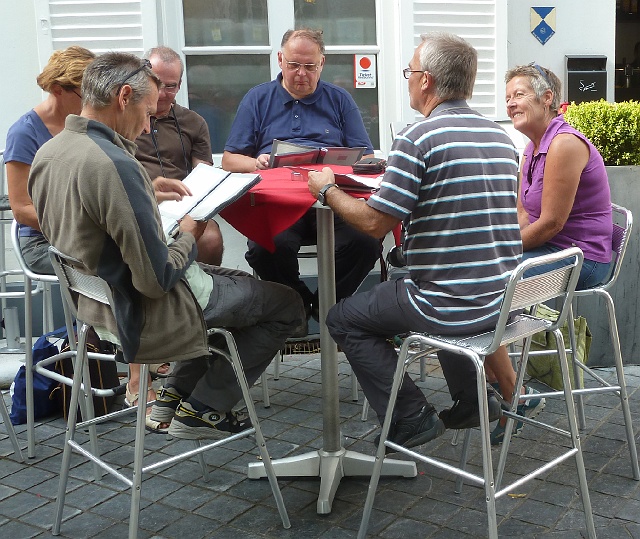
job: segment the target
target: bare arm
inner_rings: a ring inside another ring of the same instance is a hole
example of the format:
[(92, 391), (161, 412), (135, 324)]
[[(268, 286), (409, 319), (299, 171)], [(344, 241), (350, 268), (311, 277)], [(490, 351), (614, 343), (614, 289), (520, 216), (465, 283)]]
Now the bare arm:
[(571, 134), (559, 134), (553, 139), (547, 154), (544, 174), (540, 218), (532, 224), (528, 225), (521, 229), (523, 248), (526, 251), (541, 245), (550, 240), (562, 230), (573, 207), (574, 202), (581, 174), (589, 158), (589, 148), (583, 141)]
[(27, 187), (29, 174), (31, 166), (27, 164), (15, 161), (6, 163), (8, 192), (10, 203), (14, 217), (19, 223), (29, 226), (39, 231), (41, 230), (33, 203), (28, 193)]
[(223, 154), (221, 167), (225, 170), (232, 172), (253, 172), (256, 170), (263, 170), (268, 168), (269, 154), (262, 154), (256, 158), (236, 153), (225, 151)]
[(209, 165), (213, 165), (213, 161), (211, 160), (207, 160), (209, 161), (199, 159), (195, 157), (192, 157), (192, 169), (195, 168), (198, 164), (203, 163)]
[[(367, 205), (364, 200), (355, 198), (337, 188), (326, 191), (326, 200), (334, 212), (350, 225), (358, 230), (375, 238), (382, 238), (397, 226), (400, 220), (388, 214), (379, 211)], [(335, 183), (335, 178), (331, 169), (325, 167), (321, 172), (309, 172), (309, 189), (312, 195), (317, 198), (319, 190), (328, 183)]]

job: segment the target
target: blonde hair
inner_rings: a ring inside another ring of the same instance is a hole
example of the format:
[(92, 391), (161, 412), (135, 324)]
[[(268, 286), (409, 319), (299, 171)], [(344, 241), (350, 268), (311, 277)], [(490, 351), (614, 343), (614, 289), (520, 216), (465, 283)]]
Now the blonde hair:
[(58, 50), (53, 53), (44, 69), (37, 77), (37, 83), (42, 90), (50, 93), (55, 83), (66, 89), (78, 88), (81, 87), (82, 80), (85, 69), (96, 56), (93, 52), (85, 48), (74, 45), (62, 50)]

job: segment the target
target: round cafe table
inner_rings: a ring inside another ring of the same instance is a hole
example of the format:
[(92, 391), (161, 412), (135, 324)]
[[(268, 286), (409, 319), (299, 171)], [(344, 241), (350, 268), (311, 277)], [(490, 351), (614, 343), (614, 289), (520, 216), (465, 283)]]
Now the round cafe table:
[[(318, 514), (327, 514), (331, 512), (333, 500), (341, 479), (348, 476), (370, 476), (373, 468), (375, 457), (348, 450), (341, 446), (338, 383), (338, 357), (337, 346), (329, 334), (325, 322), (328, 311), (335, 302), (334, 219), (332, 210), (317, 203), (308, 190), (306, 181), (292, 181), (290, 169), (278, 168), (259, 172), (263, 180), (221, 212), (222, 217), (241, 233), (269, 250), (274, 250), (273, 237), (293, 224), (312, 206), (317, 208), (317, 229), (318, 277), (323, 415), (323, 449), (271, 461), (278, 477), (320, 477), (320, 485), (317, 507)], [(384, 459), (382, 475), (389, 476), (415, 477), (417, 473), (415, 462), (390, 459)], [(248, 468), (248, 478), (255, 479), (266, 477), (263, 464), (258, 462), (250, 462)], [(329, 166), (337, 173), (351, 173), (351, 167)], [(354, 191), (354, 196), (362, 197), (364, 193)]]

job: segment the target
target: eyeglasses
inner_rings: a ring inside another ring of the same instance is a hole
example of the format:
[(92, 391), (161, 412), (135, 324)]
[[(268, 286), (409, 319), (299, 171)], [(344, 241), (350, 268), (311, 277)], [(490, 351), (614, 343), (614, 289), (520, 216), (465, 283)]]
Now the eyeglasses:
[(116, 96), (118, 95), (127, 81), (140, 72), (146, 68), (152, 69), (152, 63), (147, 59), (143, 59), (142, 62), (143, 62), (141, 66), (130, 73), (122, 80), (117, 89)]
[(547, 74), (545, 72), (543, 68), (534, 62), (531, 62), (531, 63), (527, 65), (530, 67), (534, 67), (540, 74), (549, 86), (551, 86), (551, 84)]
[(166, 93), (171, 94), (176, 94), (179, 89), (179, 85), (175, 83), (170, 84), (166, 84), (162, 83), (160, 87), (160, 90), (164, 90)]
[(404, 78), (408, 80), (410, 77), (412, 73), (428, 73), (428, 71), (418, 70), (413, 70), (409, 67), (406, 68), (402, 70), (402, 71)]
[(321, 64), (314, 63), (310, 63), (304, 64), (296, 62), (289, 61), (285, 58), (283, 53), (282, 57), (286, 66), (289, 71), (298, 71), (303, 68), (305, 71), (313, 73), (317, 71)]
[(63, 86), (63, 89), (68, 92), (73, 93), (81, 99), (82, 99), (82, 95), (76, 91), (77, 89), (77, 87), (71, 86)]

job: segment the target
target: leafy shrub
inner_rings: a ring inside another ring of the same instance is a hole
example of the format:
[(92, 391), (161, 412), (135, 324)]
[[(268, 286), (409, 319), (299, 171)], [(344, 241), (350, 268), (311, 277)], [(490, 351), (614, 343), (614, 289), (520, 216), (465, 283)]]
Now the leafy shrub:
[(567, 122), (586, 136), (600, 152), (606, 165), (640, 165), (640, 102), (630, 101), (612, 103), (602, 100), (598, 101), (586, 102), (578, 104), (573, 103), (568, 106), (564, 116)]

